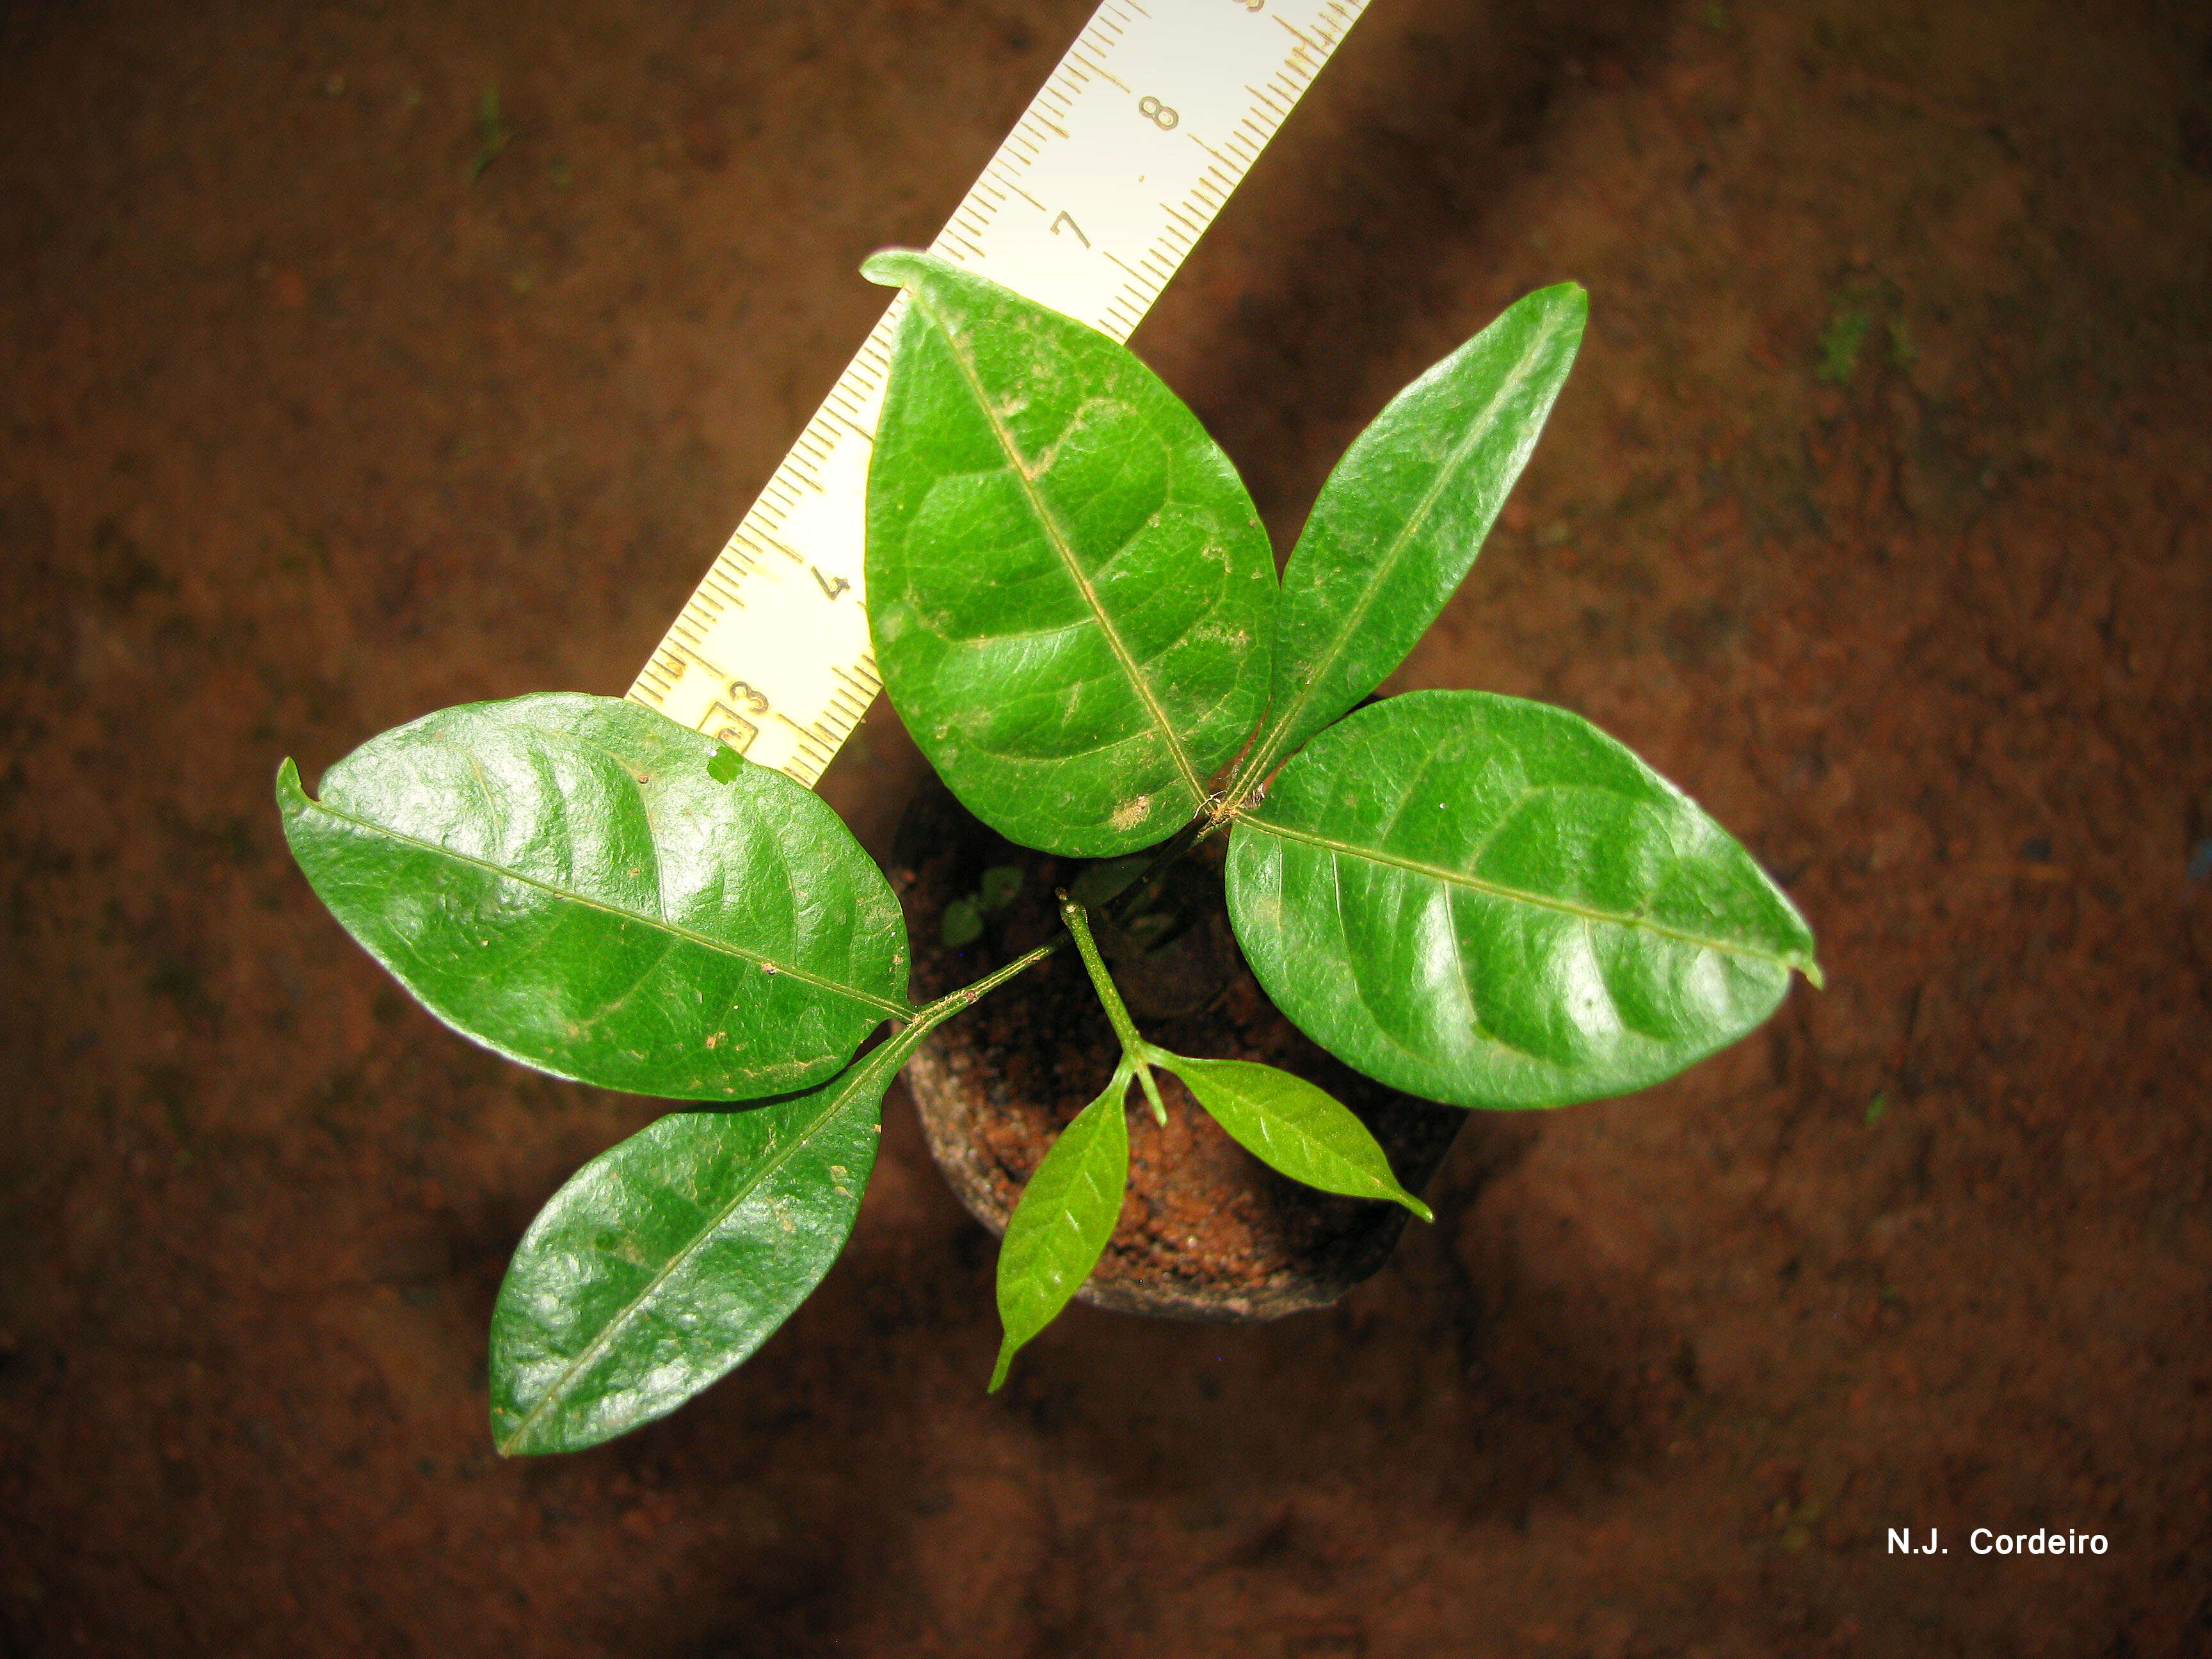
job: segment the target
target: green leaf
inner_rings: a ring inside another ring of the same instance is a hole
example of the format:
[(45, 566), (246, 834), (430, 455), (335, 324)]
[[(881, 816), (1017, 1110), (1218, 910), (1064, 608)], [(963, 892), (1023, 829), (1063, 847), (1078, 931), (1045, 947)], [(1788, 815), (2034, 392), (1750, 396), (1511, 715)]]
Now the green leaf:
[(1225, 866), (1231, 920), (1249, 962), (1272, 1000), (1316, 1041), (1364, 1073), (1405, 1092), (1468, 1106), (1537, 1107), (1625, 1092), (1656, 1082), (1754, 1028), (1779, 1003), (1794, 968), (1818, 979), (1811, 932), (1785, 896), (1722, 829), (1622, 745), (1567, 711), (1478, 691), (1429, 691), (1395, 697), (1352, 715), (1285, 766), (1264, 803), (1235, 824)]
[(1401, 664), (1462, 581), (1534, 445), (1577, 354), (1588, 314), (1587, 294), (1567, 283), (1528, 295), (1399, 393), (1347, 450), (1325, 484), (1284, 572), (1268, 728), (1240, 771), (1240, 784), (1256, 783), (1305, 740), (1355, 706)]
[(974, 942), (983, 933), (983, 922), (981, 912), (974, 898), (960, 898), (950, 902), (945, 908), (941, 920), (942, 943), (949, 949), (959, 949)]
[(1425, 1221), (1435, 1220), (1428, 1206), (1398, 1183), (1382, 1148), (1358, 1118), (1328, 1092), (1293, 1073), (1255, 1062), (1185, 1058), (1153, 1048), (1146, 1057), (1176, 1073), (1226, 1133), (1267, 1164), (1291, 1178), (1327, 1192), (1359, 1198), (1396, 1201)]
[(1072, 1120), (1030, 1178), (1008, 1221), (997, 1267), (997, 1300), (1005, 1334), (989, 1385), (994, 1393), (1004, 1383), (1013, 1355), (1056, 1317), (1089, 1275), (1111, 1237), (1123, 1204), (1128, 1170), (1128, 1140), (1124, 1103), (1133, 1066), (1125, 1058), (1106, 1090)]
[(1239, 750), (1260, 716), (1266, 690), (1275, 577), (1266, 534), (1236, 472), (1186, 407), (1127, 350), (1102, 334), (933, 256), (900, 251), (876, 254), (862, 269), (873, 279), (911, 290), (872, 453), (867, 519), (867, 604), (878, 661), (891, 699), (924, 752), (963, 804), (1010, 840), (1060, 855), (1105, 857), (1147, 847), (1182, 825), (1204, 805), (1208, 778)]
[(884, 1017), (908, 1015), (905, 927), (888, 883), (827, 805), (790, 778), (745, 762), (730, 772), (719, 744), (632, 702), (576, 696), (546, 696), (446, 709), (372, 739), (325, 774), (319, 802), (307, 798), (289, 759), (276, 783), (289, 842), (313, 888), (347, 930), (441, 1021), (496, 1052), (561, 1077), (644, 1094), (689, 1099), (747, 1099), (802, 1088), (836, 1073)]
[(984, 868), (980, 879), (977, 903), (981, 910), (987, 912), (1001, 908), (1018, 896), (1024, 884), (1024, 871), (1019, 866), (995, 866)]
[(495, 1303), (490, 1334), (491, 1415), (495, 1443), (503, 1455), (577, 1450), (663, 1417), (752, 1354), (815, 1288), (844, 1246), (877, 1152), (881, 1097), (922, 1033), (918, 1023), (828, 1083), (798, 1096), (737, 1110), (684, 1112), (667, 1115), (586, 1165), (542, 1210), (519, 1245)]

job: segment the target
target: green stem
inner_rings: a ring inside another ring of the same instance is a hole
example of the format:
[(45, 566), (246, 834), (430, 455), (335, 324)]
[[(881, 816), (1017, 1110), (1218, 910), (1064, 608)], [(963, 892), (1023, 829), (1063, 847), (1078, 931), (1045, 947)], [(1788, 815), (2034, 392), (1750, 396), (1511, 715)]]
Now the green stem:
[(915, 1010), (911, 1017), (915, 1027), (924, 1033), (970, 1006), (997, 988), (1059, 951), (1066, 941), (1064, 936), (1054, 939), (980, 980)]
[(1124, 1049), (1125, 1063), (1133, 1066), (1158, 1123), (1164, 1127), (1167, 1120), (1164, 1106), (1147, 1061), (1152, 1048), (1140, 1037), (1094, 942), (1084, 908), (1060, 895), (1061, 917), (1075, 942), (1109, 1018)]

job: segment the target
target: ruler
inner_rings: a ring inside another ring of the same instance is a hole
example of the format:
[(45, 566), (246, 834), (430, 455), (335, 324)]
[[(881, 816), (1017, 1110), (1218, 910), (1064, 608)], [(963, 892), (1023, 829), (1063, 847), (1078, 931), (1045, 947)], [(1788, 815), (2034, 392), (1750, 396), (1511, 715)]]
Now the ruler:
[[(932, 246), (933, 252), (1125, 342), (1365, 6), (1357, 0), (1103, 0)], [(812, 787), (880, 689), (864, 605), (865, 483), (904, 295), (893, 301), (732, 536), (631, 688), (629, 696)]]

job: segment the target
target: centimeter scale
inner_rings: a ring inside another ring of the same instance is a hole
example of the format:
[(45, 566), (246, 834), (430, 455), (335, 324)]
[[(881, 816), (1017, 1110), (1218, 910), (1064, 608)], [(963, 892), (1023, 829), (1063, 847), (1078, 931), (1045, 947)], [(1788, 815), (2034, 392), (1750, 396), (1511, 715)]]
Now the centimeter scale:
[[(1364, 7), (1358, 0), (1104, 0), (936, 240), (932, 251), (1125, 342)], [(880, 690), (864, 605), (865, 479), (896, 332), (906, 301), (902, 294), (880, 319), (719, 556), (629, 691), (630, 696), (812, 787)]]

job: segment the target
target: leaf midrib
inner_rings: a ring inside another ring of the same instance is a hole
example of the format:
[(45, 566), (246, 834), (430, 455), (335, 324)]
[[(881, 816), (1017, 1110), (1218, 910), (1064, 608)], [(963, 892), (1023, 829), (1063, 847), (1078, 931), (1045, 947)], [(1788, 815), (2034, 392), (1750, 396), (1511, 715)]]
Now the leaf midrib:
[(1312, 846), (1341, 855), (1394, 868), (1493, 897), (1547, 909), (1584, 920), (1640, 931), (1700, 948), (1770, 963), (1786, 970), (1802, 966), (1802, 957), (1779, 955), (1751, 945), (1704, 936), (1641, 916), (1604, 910), (1551, 896), (1528, 891), (1474, 875), (1262, 819), (1248, 813), (1238, 814), (1239, 822), (1251, 829), (1285, 841)]
[(1525, 382), (1551, 337), (1548, 313), (1546, 323), (1482, 411), (1391, 542), (1375, 574), (1346, 614), (1340, 628), (1255, 755), (1254, 763), (1247, 771), (1247, 785), (1233, 800), (1249, 792), (1250, 781), (1264, 776), (1279, 757), (1285, 734), (1293, 730), (1304, 708), (1321, 689), (1329, 671), (1340, 658), (1412, 541), (1472, 451), (1492, 429), (1512, 394)]
[(568, 1387), (601, 1358), (621, 1330), (626, 1329), (672, 1275), (697, 1255), (730, 1218), (764, 1182), (811, 1143), (830, 1121), (847, 1109), (878, 1076), (889, 1077), (883, 1067), (885, 1058), (893, 1057), (893, 1071), (918, 1042), (925, 1029), (919, 1024), (885, 1043), (855, 1068), (850, 1085), (780, 1149), (762, 1162), (731, 1197), (671, 1256), (658, 1273), (609, 1321), (552, 1381), (535, 1407), (497, 1447), (503, 1455), (522, 1443), (539, 1421), (560, 1402)]
[(1103, 606), (1094, 586), (1079, 566), (1066, 532), (1039, 494), (1026, 459), (986, 392), (981, 376), (942, 314), (919, 287), (911, 289), (915, 302), (936, 327), (1006, 456), (1033, 514), (1096, 621), (1115, 658), (1158, 729), (1196, 810), (1206, 799), (1204, 787), (1164, 708)]
[(452, 848), (343, 811), (312, 797), (307, 799), (310, 809), (328, 817), (394, 842), (415, 848), (453, 863), (474, 868), (584, 908), (660, 931), (709, 951), (732, 957), (764, 970), (858, 1001), (892, 1018), (908, 1018), (914, 1012), (912, 1006), (891, 1000), (666, 921), (641, 915)]

